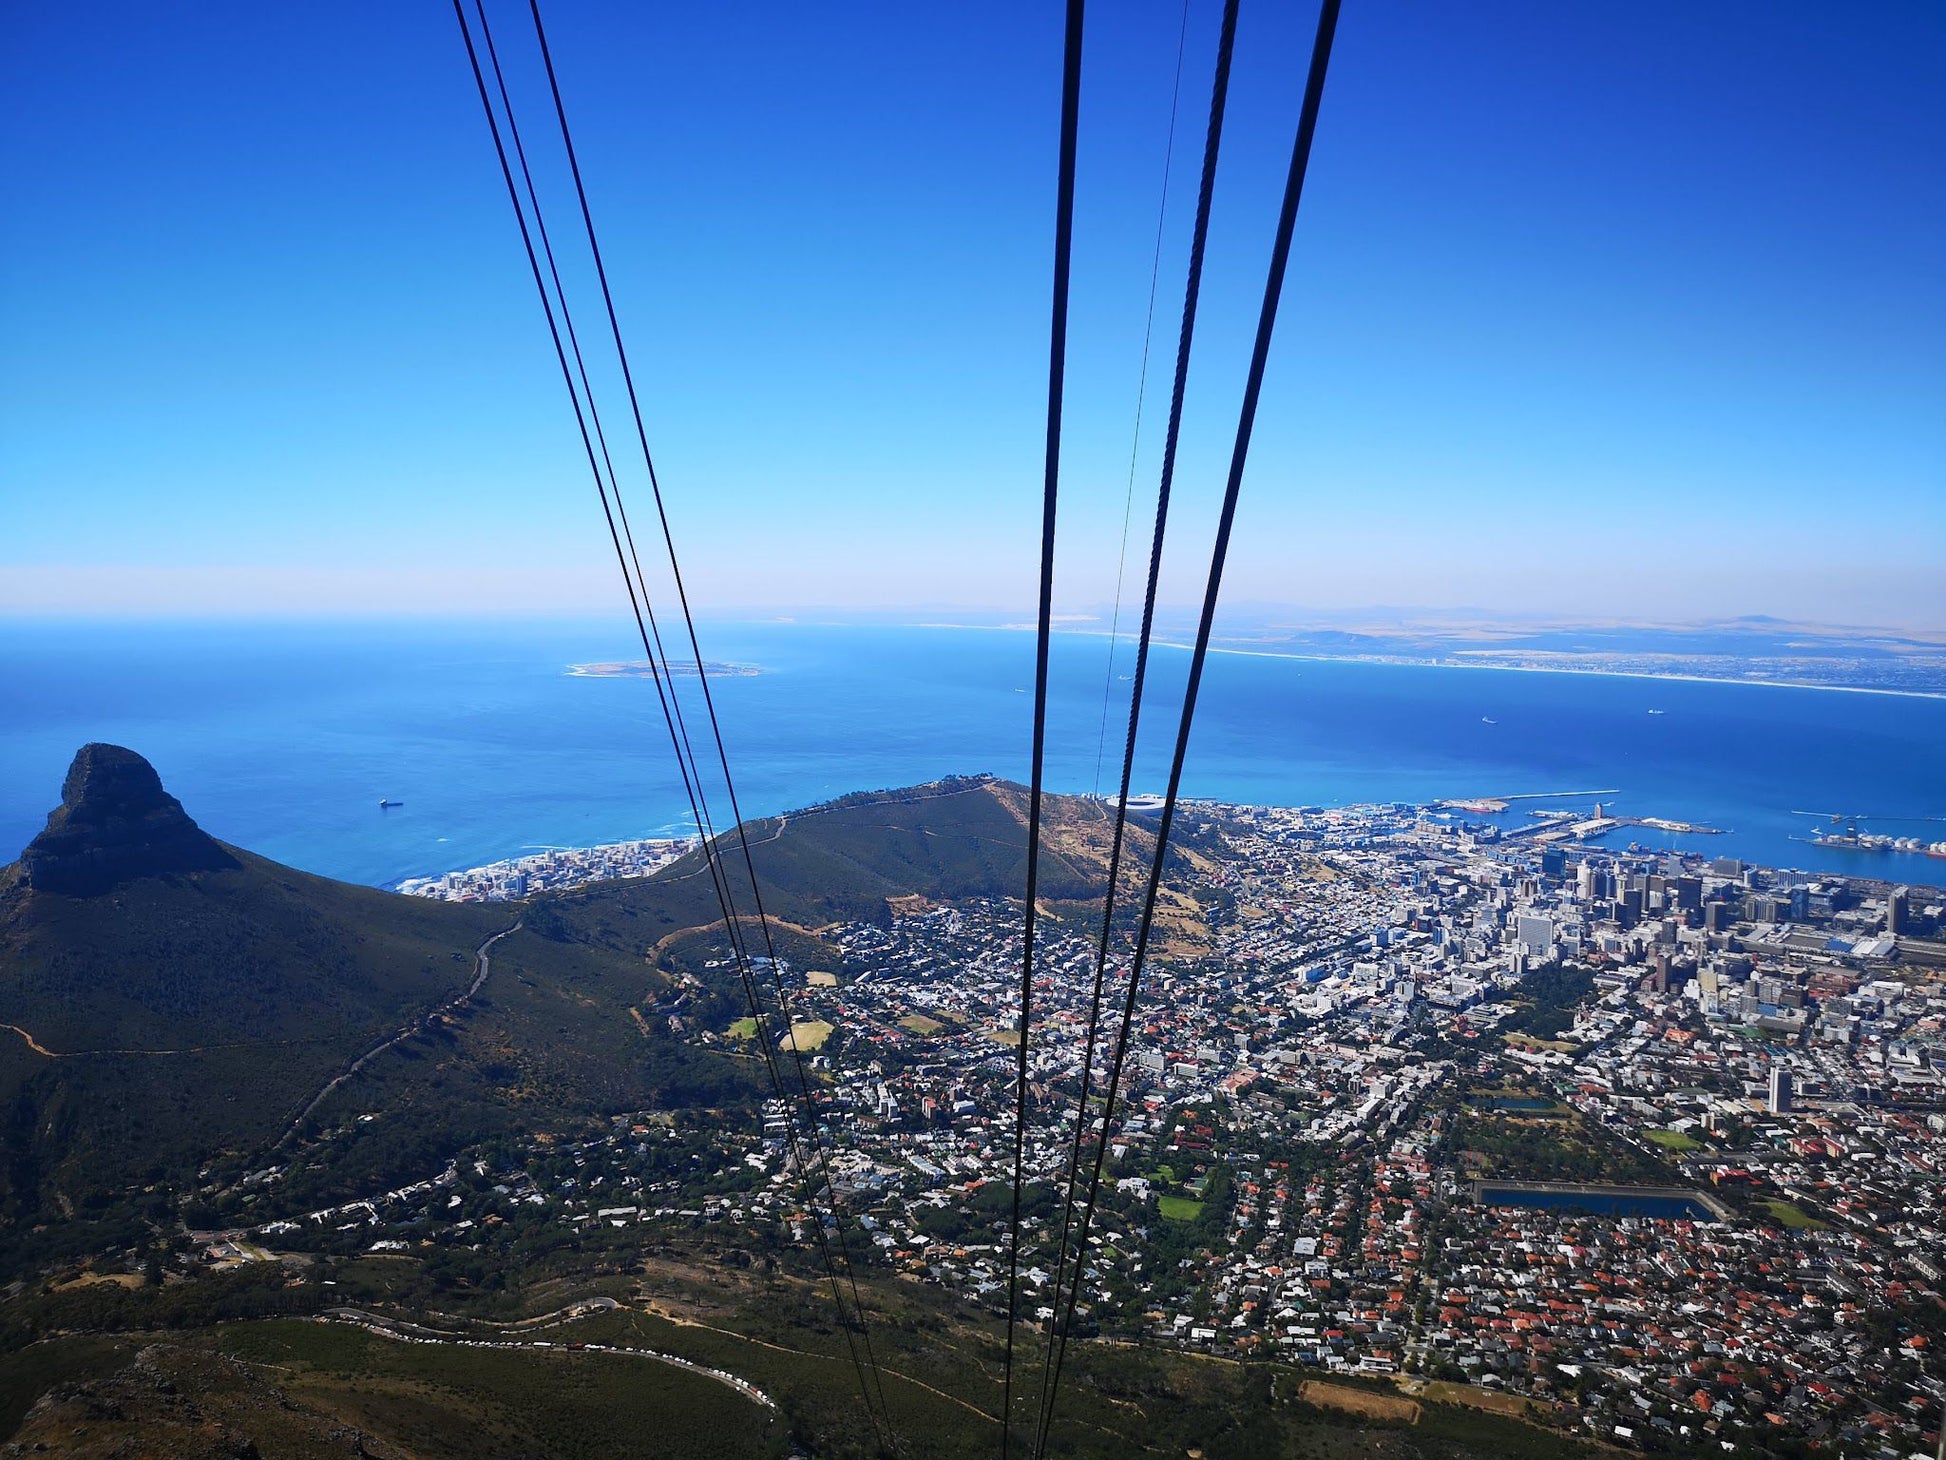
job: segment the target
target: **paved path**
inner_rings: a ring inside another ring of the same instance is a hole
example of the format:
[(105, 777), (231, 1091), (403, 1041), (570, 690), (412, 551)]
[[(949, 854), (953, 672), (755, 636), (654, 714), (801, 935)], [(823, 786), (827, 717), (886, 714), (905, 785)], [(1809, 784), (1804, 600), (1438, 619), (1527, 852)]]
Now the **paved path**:
[(16, 1025), (10, 1024), (0, 1026), (17, 1034), (24, 1040), (29, 1050), (38, 1055), (49, 1058), (60, 1058), (64, 1056), (41, 1046), (28, 1031)]
[(56, 1051), (43, 1046), (26, 1028), (10, 1023), (0, 1023), (0, 1030), (11, 1031), (23, 1040), (31, 1053), (50, 1059), (66, 1059), (120, 1056), (169, 1056), (205, 1053), (223, 1050), (245, 1048), (285, 1047), (319, 1043), (319, 1038), (276, 1040), (250, 1040), (175, 1048), (134, 1048), (128, 1047), (73, 1051)]
[(302, 1109), (270, 1149), (274, 1151), (286, 1144), (314, 1111), (346, 1081), (353, 1077), (373, 1059), (420, 1031), (426, 1019), (461, 1007), (479, 992), (490, 974), (490, 951), (496, 943), (520, 929), (524, 925), (518, 920), (514, 925), (486, 939), (475, 951), (475, 976), (464, 991), (417, 1018), (358, 1057), (343, 1071), (328, 1082)]
[[(748, 1334), (708, 1324), (682, 1316), (657, 1304), (645, 1304), (645, 1312), (678, 1327), (693, 1327), (746, 1343), (791, 1355), (836, 1363), (842, 1360), (840, 1355), (799, 1349), (756, 1338)], [(998, 1418), (964, 1399), (946, 1392), (912, 1376), (880, 1364), (879, 1372), (914, 1386), (962, 1408), (991, 1423), (998, 1425)], [(997, 1386), (999, 1382), (982, 1370), (982, 1375)]]
[[(705, 1377), (730, 1387), (749, 1400), (774, 1411), (779, 1407), (764, 1391), (740, 1376), (661, 1351), (628, 1346), (593, 1343), (565, 1345), (549, 1341), (514, 1339), (472, 1339), (354, 1308), (335, 1308), (327, 1310), (322, 1320), (356, 1325), (377, 1335), (404, 1342), (489, 1349), (506, 1349), (617, 1354), (649, 1359)], [(542, 1327), (544, 1319), (562, 1322), (602, 1306), (617, 1307), (613, 1300), (600, 1299), (527, 1322)]]

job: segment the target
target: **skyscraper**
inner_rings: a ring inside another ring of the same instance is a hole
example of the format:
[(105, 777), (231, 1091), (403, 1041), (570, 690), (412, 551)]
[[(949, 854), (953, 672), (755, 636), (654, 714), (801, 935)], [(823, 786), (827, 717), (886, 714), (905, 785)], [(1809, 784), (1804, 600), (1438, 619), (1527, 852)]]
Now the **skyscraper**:
[(1789, 1067), (1782, 1064), (1772, 1064), (1769, 1075), (1768, 1112), (1775, 1115), (1790, 1113), (1793, 1108), (1793, 1077)]
[(1896, 935), (1905, 932), (1909, 916), (1910, 889), (1903, 885), (1892, 889), (1887, 898), (1885, 920), (1885, 932)]

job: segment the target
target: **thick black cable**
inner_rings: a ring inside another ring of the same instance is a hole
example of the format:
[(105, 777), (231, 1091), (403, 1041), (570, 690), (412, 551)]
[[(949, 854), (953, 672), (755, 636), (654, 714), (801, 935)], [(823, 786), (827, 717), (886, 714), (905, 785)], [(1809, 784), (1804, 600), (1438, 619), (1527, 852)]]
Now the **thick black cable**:
[[(1197, 316), (1215, 179), (1218, 166), (1240, 0), (1225, 0), (1215, 65), (1157, 501), (1133, 679), (1106, 890), (1097, 950), (1076, 1120), (1064, 1197), (1062, 1231), (1055, 1272), (1055, 1328), (1044, 1360), (1042, 1409), (1034, 1453), (1043, 1452), (1052, 1418), (1053, 1405), (1087, 1261), (1085, 1225), (1076, 1246), (1075, 1269), (1064, 1312), (1061, 1296), (1088, 1120), (1088, 1108), (1127, 823), (1127, 813), (1186, 388)], [(1101, 1139), (1105, 1150), (1107, 1128), (1104, 1122)]]
[(1167, 215), (1190, 3), (1183, 0), (1160, 196), (1146, 312), (1123, 519), (1117, 558), (1117, 574), (1098, 734), (1093, 790), (1098, 795), (1109, 711), (1112, 700), (1129, 531), (1132, 520), (1133, 492), (1136, 478), (1161, 259)]
[[(1250, 364), (1179, 722), (1164, 802), (1159, 821), (1102, 1116), (1102, 1131), (1076, 1246), (1084, 1256), (1094, 1216), (1121, 1077), (1130, 1040), (1134, 1008), (1147, 955), (1192, 726), (1236, 510), (1284, 280), (1340, 8), (1340, 0), (1322, 2)], [(1055, 1394), (1050, 1394), (1046, 1413), (1051, 1419)], [(1058, 1391), (1059, 1364), (1053, 1377)]]
[(1021, 1211), (1036, 923), (1053, 584), (1069, 300), (1084, 12), (1084, 0), (1067, 0), (1051, 318), (1036, 659), (1017, 1060), (1008, 1297), (1001, 1425), (1001, 1456), (1011, 1453), (1013, 1373), (1018, 1301)]
[[(774, 990), (781, 1010), (789, 1008), (759, 882), (689, 602), (631, 368), (546, 33), (537, 0), (530, 0), (529, 7), (605, 308), (642, 455), (656, 505), (662, 533), (731, 810), (735, 832), (750, 885), (759, 928), (770, 963)], [(801, 1051), (793, 1038), (790, 1048), (809, 1118), (809, 1134), (831, 1196), (833, 1227), (846, 1268), (858, 1316), (860, 1333), (889, 1432), (889, 1412), (884, 1403), (882, 1375), (871, 1344), (869, 1326), (829, 1175), (829, 1161), (819, 1133), (815, 1098)]]
[[(615, 491), (615, 507), (620, 508), (619, 487), (616, 483), (612, 461), (608, 459), (605, 436), (600, 427), (591, 389), (588, 400), (588, 414), (584, 416), (581, 399), (568, 364), (568, 357), (541, 272), (499, 128), (461, 1), (453, 1), (503, 174), (537, 289), (540, 294), (557, 357), (570, 397), (583, 443), (601, 500), (612, 543), (622, 570), (631, 606), (674, 747), (685, 789), (702, 835), (702, 849), (736, 957), (740, 977), (757, 1026), (758, 1042), (775, 1092), (788, 1109), (794, 1103), (784, 1092), (781, 1078), (778, 1074), (765, 1028), (767, 1021), (752, 978), (750, 956), (742, 944), (740, 922), (730, 899), (728, 881), (717, 864), (714, 847), (715, 840), (706, 808), (698, 805), (700, 782), (692, 782), (690, 771), (694, 764), (693, 750), (685, 766), (686, 731), (679, 736), (680, 707), (674, 696), (673, 680), (664, 690), (662, 669), (658, 668), (660, 632), (654, 634), (655, 648), (651, 648), (651, 632), (644, 622), (647, 594), (646, 580), (641, 583), (639, 600), (637, 594), (638, 559), (635, 576), (631, 576), (629, 559), (632, 555), (632, 540), (629, 553), (625, 555), (622, 535), (617, 532), (615, 512), (610, 510), (609, 487)], [(797, 1167), (807, 1192), (807, 1198), (817, 1230), (817, 1240), (827, 1272), (861, 1390), (875, 1433), (883, 1441), (878, 1415), (873, 1411), (871, 1391), (866, 1382), (840, 1292), (836, 1271), (823, 1231), (822, 1222), (816, 1215), (816, 1194), (811, 1185), (813, 1170), (797, 1148), (794, 1118), (786, 1128), (792, 1163)], [(565, 293), (560, 291), (560, 281), (551, 246), (547, 241), (538, 201), (517, 132), (517, 126), (506, 91), (484, 11), (479, 9), (483, 36), (493, 57), (493, 64), (503, 103), (507, 107), (509, 132), (514, 136), (535, 214), (536, 229), (540, 231), (562, 311), (561, 325), (565, 325), (572, 340), (573, 331)], [(604, 485), (601, 469), (596, 460), (596, 448), (588, 433), (591, 418), (594, 422), (595, 436), (601, 439), (601, 455), (608, 465), (608, 482)], [(587, 375), (576, 340), (574, 351), (583, 386), (587, 389)], [(812, 1137), (816, 1138), (815, 1109), (809, 1115)], [(831, 1190), (827, 1164), (822, 1178), (827, 1191)], [(861, 1303), (859, 1309), (859, 1326), (862, 1334), (865, 1327)], [(882, 1377), (879, 1381), (880, 1408), (883, 1404)], [(856, 1287), (854, 1276), (852, 1283), (855, 1301)], [(838, 1226), (834, 1207), (834, 1228)]]

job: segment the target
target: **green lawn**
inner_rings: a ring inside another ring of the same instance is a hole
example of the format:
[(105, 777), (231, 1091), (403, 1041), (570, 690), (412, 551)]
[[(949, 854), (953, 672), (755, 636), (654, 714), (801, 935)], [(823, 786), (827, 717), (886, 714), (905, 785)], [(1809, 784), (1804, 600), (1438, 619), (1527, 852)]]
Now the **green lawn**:
[(1814, 1218), (1792, 1203), (1778, 1199), (1765, 1200), (1762, 1205), (1778, 1223), (1791, 1230), (1810, 1231), (1827, 1230), (1828, 1224)]
[(1664, 1129), (1659, 1129), (1646, 1132), (1648, 1140), (1663, 1148), (1674, 1152), (1685, 1153), (1701, 1149), (1701, 1144), (1684, 1132)]
[(1187, 1198), (1170, 1195), (1163, 1195), (1158, 1198), (1161, 1215), (1166, 1219), (1175, 1221), (1186, 1222), (1194, 1221), (1202, 1212), (1204, 1203)]
[(754, 1038), (757, 1032), (757, 1023), (754, 1017), (747, 1016), (732, 1023), (727, 1032), (731, 1037), (739, 1039), (749, 1039)]

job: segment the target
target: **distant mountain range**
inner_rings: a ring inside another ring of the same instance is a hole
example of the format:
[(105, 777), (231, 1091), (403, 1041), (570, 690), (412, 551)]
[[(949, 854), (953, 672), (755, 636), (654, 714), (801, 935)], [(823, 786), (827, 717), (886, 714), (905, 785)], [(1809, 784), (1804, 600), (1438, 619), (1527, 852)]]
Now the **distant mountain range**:
[[(1786, 620), (1763, 614), (1668, 625), (1614, 616), (1524, 617), (1454, 611), (1374, 609), (1362, 612), (1320, 613), (1248, 606), (1227, 610), (1211, 641), (1219, 651), (1337, 660), (1693, 678), (1946, 695), (1946, 630), (1839, 626)], [(1193, 642), (1196, 622), (1175, 611), (1161, 610), (1154, 627), (1156, 641), (1183, 646)], [(1106, 634), (1110, 619), (1105, 614), (1063, 614), (1055, 626), (1061, 632)], [(1033, 623), (944, 617), (941, 624), (1033, 630)]]
[(1845, 627), (1792, 622), (1761, 615), (1677, 625), (1661, 625), (1592, 617), (1579, 622), (1453, 615), (1347, 617), (1321, 622), (1268, 614), (1234, 619), (1220, 642), (1224, 648), (1385, 661), (1745, 680), (1928, 693), (1946, 692), (1946, 633)]

